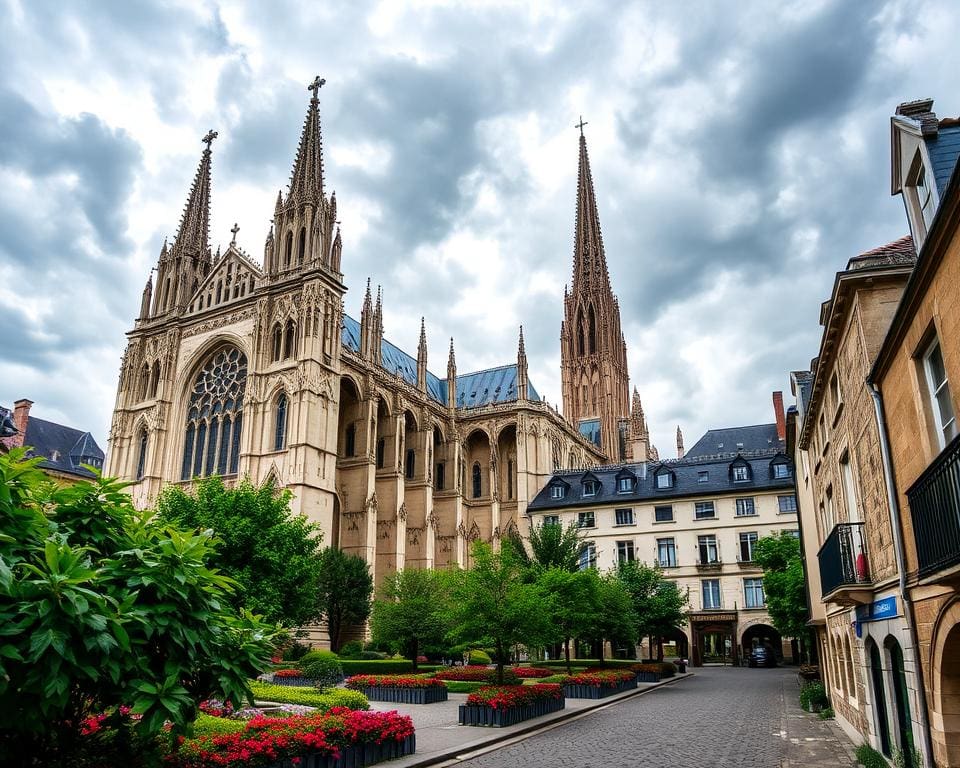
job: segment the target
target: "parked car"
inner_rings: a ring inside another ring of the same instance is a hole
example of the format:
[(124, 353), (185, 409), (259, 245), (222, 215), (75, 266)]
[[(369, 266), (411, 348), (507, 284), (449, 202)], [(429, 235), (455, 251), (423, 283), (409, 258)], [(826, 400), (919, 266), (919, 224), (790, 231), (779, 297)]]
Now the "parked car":
[(769, 648), (762, 646), (753, 649), (748, 658), (748, 667), (777, 667), (777, 662), (774, 654)]

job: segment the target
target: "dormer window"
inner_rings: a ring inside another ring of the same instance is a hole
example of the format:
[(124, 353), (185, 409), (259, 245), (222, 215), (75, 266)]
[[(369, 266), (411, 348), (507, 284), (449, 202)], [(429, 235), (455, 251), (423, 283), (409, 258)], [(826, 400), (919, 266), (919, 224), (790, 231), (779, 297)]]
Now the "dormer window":
[(551, 486), (551, 499), (563, 499), (565, 496), (565, 488), (563, 485), (558, 484)]
[(599, 483), (595, 480), (589, 479), (591, 480), (585, 480), (582, 485), (582, 496), (587, 497), (596, 496), (599, 490)]
[(733, 478), (734, 482), (744, 482), (749, 480), (749, 468), (745, 465), (738, 465), (733, 468)]
[(618, 493), (630, 493), (633, 489), (633, 483), (631, 478), (627, 477), (622, 477), (618, 479)]
[(791, 477), (791, 473), (788, 464), (782, 462), (773, 465), (774, 473), (774, 478), (779, 479), (786, 479)]
[(916, 179), (916, 192), (919, 209), (926, 228), (929, 230), (931, 224), (935, 213), (935, 201), (932, 186), (932, 180), (928, 178), (925, 168), (921, 164)]
[(656, 489), (669, 489), (673, 487), (673, 474), (668, 470), (662, 470), (655, 475)]

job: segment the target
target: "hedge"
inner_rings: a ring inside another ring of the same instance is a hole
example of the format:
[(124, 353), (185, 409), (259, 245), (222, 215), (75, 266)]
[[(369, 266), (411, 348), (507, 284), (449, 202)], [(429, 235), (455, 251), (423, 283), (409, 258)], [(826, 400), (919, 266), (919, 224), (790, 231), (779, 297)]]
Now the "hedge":
[(413, 662), (405, 659), (377, 659), (373, 660), (359, 659), (340, 659), (344, 675), (348, 677), (358, 674), (388, 674), (407, 673), (413, 671)]
[(361, 693), (343, 689), (332, 689), (322, 690), (314, 688), (275, 685), (258, 681), (251, 681), (250, 686), (256, 700), (312, 706), (324, 712), (334, 707), (345, 707), (363, 710), (369, 709), (368, 699)]
[(194, 736), (198, 737), (208, 735), (213, 736), (240, 732), (246, 727), (246, 720), (212, 716), (200, 712), (194, 722), (193, 727)]
[(486, 682), (449, 681), (443, 681), (449, 693), (471, 693), (484, 687), (488, 687), (490, 684)]

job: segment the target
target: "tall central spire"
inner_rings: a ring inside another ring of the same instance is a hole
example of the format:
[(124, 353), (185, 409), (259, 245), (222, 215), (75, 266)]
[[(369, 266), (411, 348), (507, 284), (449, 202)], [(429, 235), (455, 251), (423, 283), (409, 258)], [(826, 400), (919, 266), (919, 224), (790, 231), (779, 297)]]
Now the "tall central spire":
[(580, 124), (578, 181), (574, 257), (573, 290), (575, 294), (581, 289), (586, 287), (603, 288), (612, 293), (610, 283), (602, 237), (592, 176), (585, 137), (581, 129), (585, 123), (581, 120)]
[(311, 202), (315, 204), (323, 198), (323, 174), (322, 141), (319, 113), (318, 91), (326, 81), (318, 76), (307, 88), (312, 92), (292, 173), (288, 200), (292, 199), (295, 203)]
[(211, 129), (204, 138), (205, 147), (184, 209), (174, 245), (174, 250), (177, 255), (181, 254), (202, 257), (206, 255), (209, 249), (210, 190), (211, 186), (211, 143), (219, 134)]

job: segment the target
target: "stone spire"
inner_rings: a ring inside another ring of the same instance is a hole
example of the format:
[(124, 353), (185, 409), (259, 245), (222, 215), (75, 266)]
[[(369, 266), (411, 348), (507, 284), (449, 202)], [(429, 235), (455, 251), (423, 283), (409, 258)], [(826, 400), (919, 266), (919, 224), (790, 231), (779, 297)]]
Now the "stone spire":
[(454, 340), (451, 336), (448, 356), (447, 373), (447, 404), (450, 409), (456, 408), (456, 365), (454, 347)]
[(528, 399), (528, 366), (523, 333), (523, 328), (521, 324), (519, 331), (518, 353), (517, 364), (517, 401), (524, 401)]
[(273, 270), (274, 248), (274, 229), (271, 223), (264, 245), (264, 256), (263, 263), (264, 271), (269, 272)]
[(367, 360), (372, 359), (372, 336), (373, 314), (370, 279), (368, 276), (363, 304), (361, 309), (360, 328), (360, 353), (361, 357)]
[(152, 280), (152, 271), (149, 276), (143, 292), (139, 319), (145, 319), (149, 317), (152, 298), (153, 287)]
[(319, 102), (318, 93), (325, 80), (317, 76), (308, 88), (312, 93), (303, 127), (299, 145), (291, 176), (290, 187), (287, 201), (294, 201), (298, 203), (309, 202), (316, 204), (323, 199), (323, 181), (322, 139), (318, 106)]
[(427, 346), (425, 326), (425, 320), (422, 316), (421, 321), (420, 337), (418, 346), (417, 361), (417, 386), (421, 391), (426, 392), (427, 386)]
[(330, 266), (333, 271), (339, 273), (340, 269), (342, 250), (342, 240), (339, 226), (337, 226), (335, 237), (333, 242), (331, 255), (330, 258)]
[(646, 461), (652, 457), (652, 449), (650, 445), (649, 432), (638, 390), (634, 386), (630, 418), (629, 451), (631, 460), (637, 462)]
[(384, 332), (382, 308), (382, 287), (378, 285), (376, 303), (373, 313), (372, 336), (372, 361), (378, 365), (382, 365), (382, 344)]
[(684, 444), (682, 432), (680, 427), (678, 424), (676, 433), (677, 447), (677, 458), (683, 458), (685, 452), (684, 448)]
[(219, 134), (211, 130), (204, 138), (205, 147), (183, 213), (173, 248), (175, 255), (185, 254), (198, 259), (207, 256), (209, 252), (209, 231), (211, 176), (211, 143)]
[(620, 424), (630, 416), (630, 398), (626, 348), (617, 299), (612, 292), (601, 233), (595, 193), (582, 121), (577, 126), (580, 130), (575, 232), (572, 287), (564, 292), (564, 315), (561, 327), (561, 371), (564, 417), (577, 429), (585, 422), (590, 422), (590, 432), (596, 435), (597, 444), (610, 462), (624, 461), (627, 457), (620, 436)]

